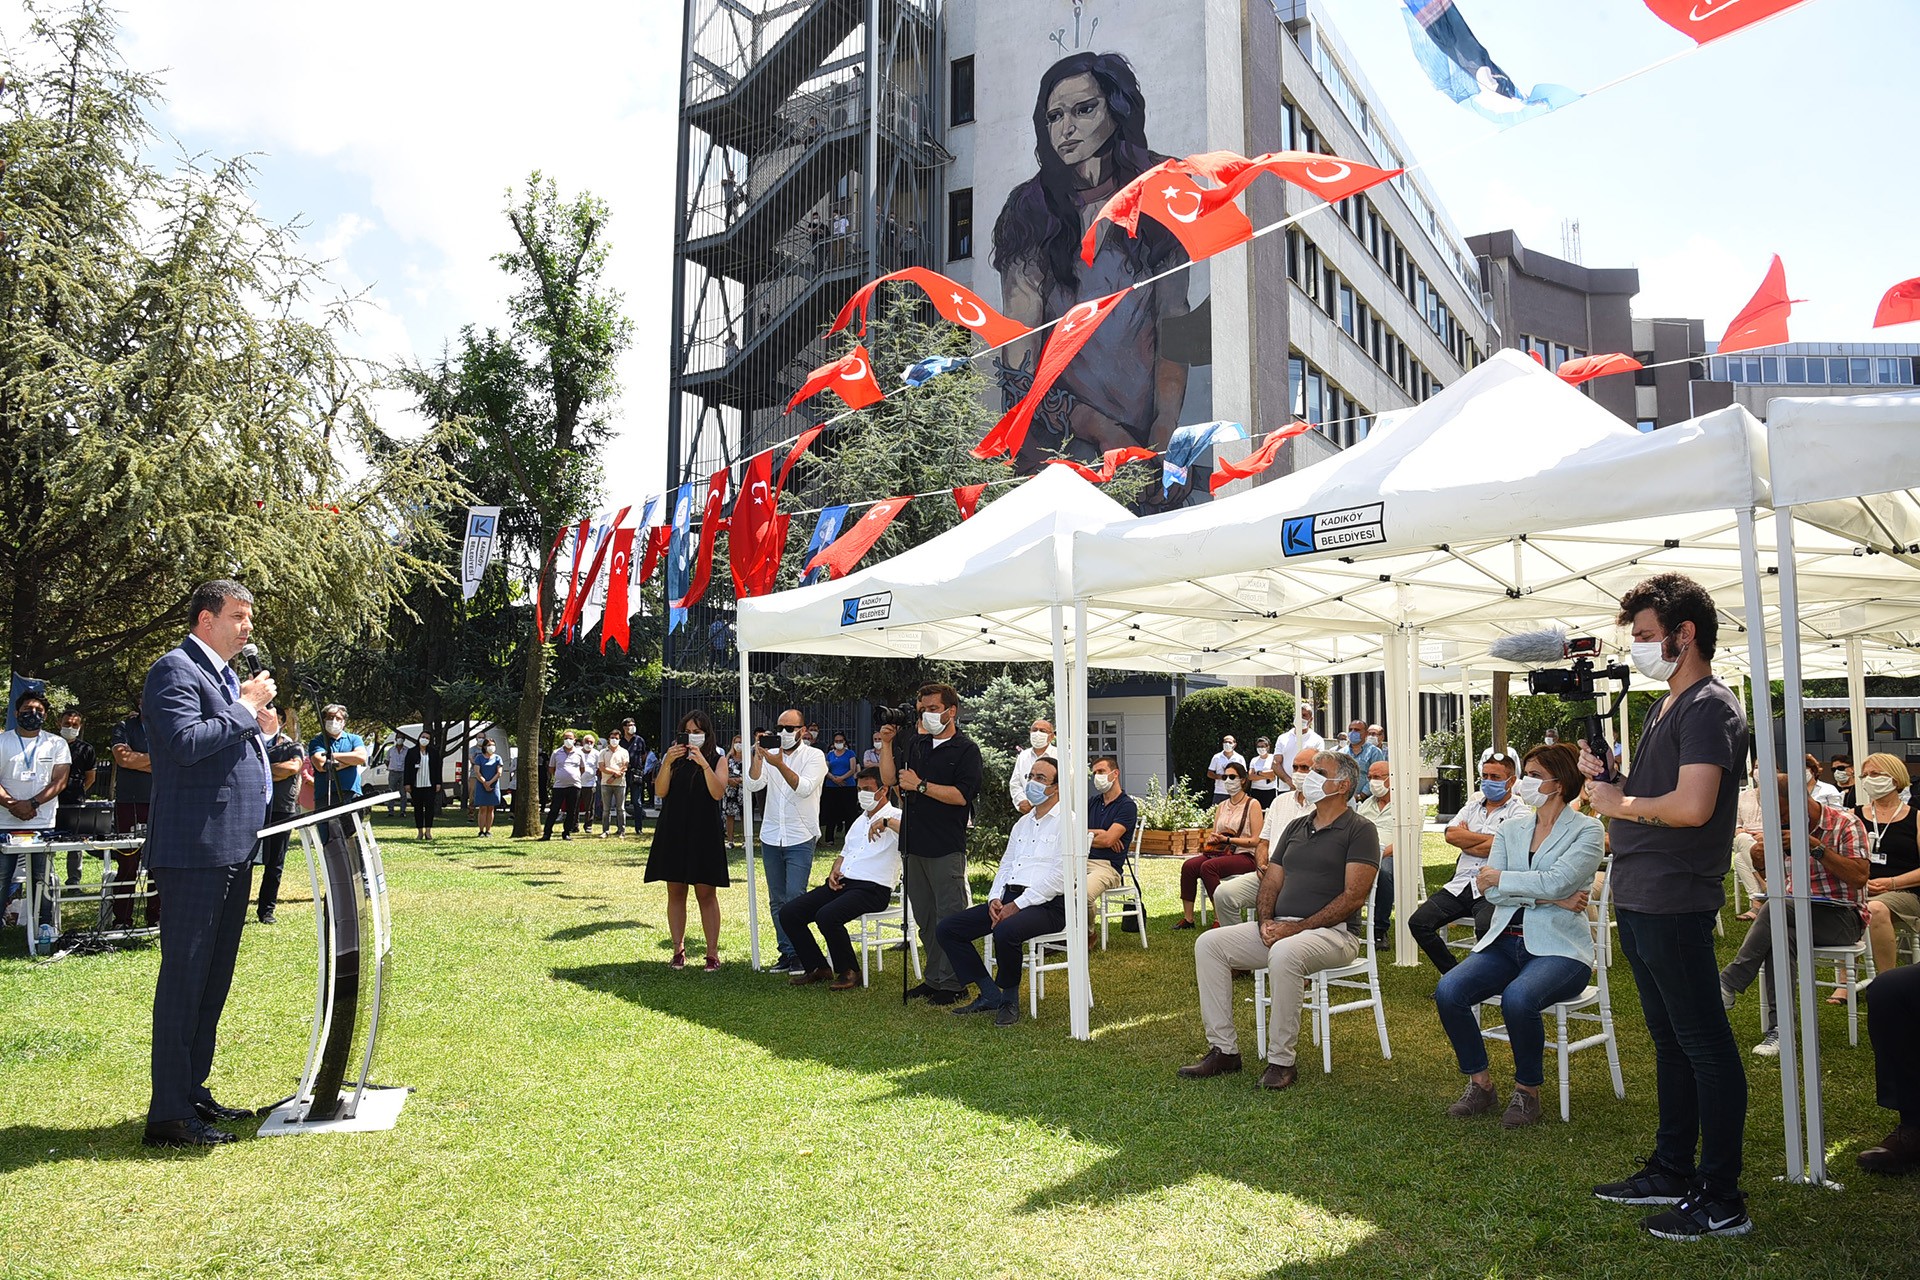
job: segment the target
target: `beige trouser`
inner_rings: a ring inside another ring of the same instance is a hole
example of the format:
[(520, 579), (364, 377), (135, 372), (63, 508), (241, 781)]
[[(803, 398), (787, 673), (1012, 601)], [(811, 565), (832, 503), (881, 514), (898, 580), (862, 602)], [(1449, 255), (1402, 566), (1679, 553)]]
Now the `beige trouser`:
[(1086, 873), (1086, 891), (1089, 907), (1095, 906), (1104, 891), (1120, 888), (1124, 882), (1124, 875), (1105, 859), (1088, 859)]
[(1209, 930), (1198, 939), (1195, 950), (1195, 963), (1205, 1035), (1211, 1047), (1230, 1055), (1238, 1052), (1234, 1019), (1233, 970), (1267, 966), (1271, 1003), (1266, 1054), (1269, 1064), (1292, 1066), (1302, 1013), (1302, 991), (1305, 978), (1316, 971), (1353, 962), (1362, 951), (1361, 939), (1343, 926), (1318, 928), (1293, 935), (1269, 946), (1260, 939), (1260, 924), (1249, 922)]
[(1759, 873), (1752, 864), (1751, 853), (1757, 842), (1745, 832), (1739, 832), (1734, 836), (1732, 861), (1737, 878), (1749, 898), (1766, 898), (1766, 892)]
[(1246, 872), (1222, 880), (1211, 897), (1216, 920), (1225, 925), (1244, 921), (1246, 911), (1257, 906), (1260, 872)]

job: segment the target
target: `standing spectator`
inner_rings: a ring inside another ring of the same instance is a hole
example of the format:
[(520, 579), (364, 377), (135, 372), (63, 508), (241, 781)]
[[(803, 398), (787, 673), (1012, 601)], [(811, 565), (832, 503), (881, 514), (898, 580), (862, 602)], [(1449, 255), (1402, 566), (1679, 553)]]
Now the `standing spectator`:
[(495, 750), (495, 742), (490, 738), (482, 740), (480, 752), (476, 758), (470, 776), (470, 805), (474, 808), (478, 835), (485, 837), (491, 836), (496, 808), (502, 803), (501, 784), (503, 762)]
[(934, 933), (938, 922), (966, 910), (972, 903), (965, 871), (968, 824), (984, 778), (979, 746), (959, 730), (960, 698), (951, 685), (923, 684), (917, 694), (919, 736), (898, 746), (899, 725), (882, 726), (882, 785), (898, 788), (903, 812), (901, 831), (905, 895), (919, 930), (925, 964), (923, 981), (906, 993), (935, 1005), (952, 1005), (965, 989)]
[[(97, 776), (96, 754), (92, 745), (81, 736), (84, 722), (78, 707), (70, 707), (61, 715), (59, 732), (70, 753), (71, 763), (66, 786), (60, 797), (59, 809), (56, 814), (56, 827), (69, 831), (75, 830), (75, 821), (67, 815), (79, 811)], [(67, 854), (66, 884), (70, 886), (79, 884), (82, 854), (76, 850)]]
[(812, 256), (813, 270), (816, 275), (824, 270), (828, 230), (817, 212), (809, 216), (806, 226), (806, 231)]
[[(642, 804), (646, 807), (657, 807), (656, 784), (661, 761), (659, 752), (650, 748), (645, 751), (645, 758), (641, 776)], [(636, 832), (638, 829), (638, 819), (636, 819)]]
[[(115, 834), (125, 836), (137, 827), (145, 829), (150, 819), (151, 765), (146, 728), (141, 711), (141, 691), (135, 690), (132, 712), (115, 728), (112, 739), (114, 814)], [(123, 887), (114, 895), (113, 914), (117, 929), (133, 928), (133, 889), (138, 877), (142, 849), (112, 851), (116, 883)], [(153, 889), (148, 899), (147, 922), (149, 926), (158, 924), (160, 903), (157, 886), (149, 886)]]
[(589, 784), (585, 753), (574, 730), (565, 730), (558, 747), (550, 754), (548, 763), (552, 778), (551, 801), (547, 810), (542, 841), (551, 841), (555, 821), (564, 816), (562, 840), (571, 840), (578, 821), (583, 784)]
[(1293, 762), (1305, 751), (1318, 752), (1325, 748), (1325, 740), (1315, 729), (1315, 709), (1310, 703), (1302, 702), (1297, 709), (1295, 723), (1276, 743), (1276, 753), (1282, 765), (1278, 782), (1281, 792), (1291, 790), (1295, 785), (1294, 779), (1296, 771)]
[(1377, 739), (1369, 735), (1365, 720), (1356, 718), (1350, 722), (1345, 740), (1337, 748), (1353, 755), (1361, 770), (1362, 780), (1359, 796), (1363, 800), (1370, 792), (1369, 771), (1373, 763), (1386, 760), (1386, 753), (1377, 744)]
[(1033, 807), (1026, 795), (1026, 784), (1034, 762), (1041, 758), (1053, 759), (1057, 762), (1053, 725), (1047, 719), (1036, 719), (1031, 725), (1028, 744), (1019, 752), (1009, 777), (1009, 794), (1018, 813), (1025, 814)]
[(580, 799), (582, 832), (590, 834), (594, 823), (599, 818), (598, 791), (598, 771), (601, 753), (596, 736), (590, 731), (585, 731), (580, 735), (581, 759), (580, 785), (582, 793)]
[(389, 797), (386, 807), (389, 812), (405, 816), (408, 796), (405, 765), (409, 742), (405, 735), (396, 732), (386, 749), (385, 756)]
[(1279, 761), (1272, 755), (1270, 738), (1261, 735), (1255, 742), (1255, 754), (1248, 762), (1250, 792), (1253, 798), (1261, 803), (1263, 811), (1270, 811), (1279, 793), (1278, 787)]
[(616, 826), (618, 837), (624, 838), (626, 831), (626, 797), (631, 756), (619, 737), (610, 738), (598, 761), (599, 802), (601, 813), (600, 839), (606, 838), (609, 827)]
[[(369, 745), (358, 735), (347, 731), (347, 710), (342, 704), (329, 704), (322, 711), (322, 732), (308, 742), (308, 755), (312, 759), (315, 773), (315, 812), (328, 810), (350, 803), (361, 796), (361, 769), (369, 759)], [(399, 779), (389, 779), (396, 786), (401, 784)]]
[(666, 882), (669, 930), (673, 949), (670, 964), (675, 970), (685, 968), (686, 900), (689, 885), (695, 890), (706, 946), (705, 971), (714, 972), (720, 968), (719, 943), (721, 920), (716, 888), (730, 886), (726, 848), (721, 838), (720, 807), (726, 788), (713, 722), (704, 710), (695, 710), (681, 720), (682, 738), (662, 754), (659, 784), (660, 809), (645, 871), (645, 883)]
[(746, 789), (767, 796), (761, 826), (761, 848), (779, 953), (771, 973), (804, 972), (779, 917), (782, 906), (805, 893), (820, 829), (821, 794), (827, 770), (825, 755), (804, 739), (803, 717), (791, 708), (780, 715), (777, 727), (778, 747), (769, 748), (756, 739), (745, 780)]
[(726, 793), (723, 805), (726, 839), (729, 847), (738, 843), (738, 824), (741, 814), (742, 745), (740, 735), (736, 733), (733, 738), (727, 755), (726, 772)]
[(835, 731), (827, 756), (827, 775), (822, 807), (822, 837), (825, 842), (832, 843), (842, 838), (859, 816), (857, 774), (860, 767), (843, 731)]
[(882, 743), (877, 733), (872, 737), (870, 748), (862, 754), (862, 766), (878, 768), (880, 761), (880, 750)]
[[(70, 773), (70, 756), (66, 742), (59, 735), (43, 731), (50, 711), (43, 694), (29, 690), (17, 697), (14, 707), (15, 729), (0, 733), (0, 832), (32, 833), (42, 839), (54, 828), (59, 800)], [(7, 844), (0, 853), (0, 912), (11, 896), (13, 880), (22, 858), (27, 858), (26, 900), (30, 903), (37, 892), (41, 892), (39, 931), (42, 946), (53, 942), (53, 902), (44, 894), (50, 855), (44, 852), (22, 855)], [(32, 942), (34, 928), (22, 910), (22, 921)]]
[(404, 757), (401, 778), (408, 790), (415, 813), (417, 839), (430, 840), (440, 797), (440, 775), (443, 757), (438, 738), (431, 730), (425, 726)]
[(1207, 774), (1212, 783), (1213, 803), (1217, 806), (1229, 796), (1229, 789), (1225, 784), (1229, 765), (1239, 765), (1244, 782), (1246, 771), (1246, 761), (1237, 751), (1237, 742), (1233, 734), (1225, 734), (1222, 739), (1221, 750), (1212, 757), (1209, 763)]
[[(290, 821), (299, 816), (299, 795), (306, 754), (299, 740), (295, 715), (290, 711), (287, 719), (268, 742), (267, 749), (271, 788), (267, 825), (271, 826)], [(260, 839), (257, 856), (263, 869), (256, 899), (256, 918), (262, 925), (273, 925), (276, 920), (277, 900), (292, 832), (281, 832)]]
[[(1377, 724), (1368, 724), (1367, 746), (1378, 748), (1383, 759), (1388, 758), (1387, 740), (1384, 726)], [(1546, 745), (1554, 745), (1551, 741)]]
[(1454, 873), (1444, 887), (1434, 892), (1408, 920), (1409, 933), (1444, 976), (1458, 963), (1441, 931), (1453, 921), (1472, 918), (1477, 938), (1486, 935), (1494, 909), (1477, 888), (1478, 872), (1485, 864), (1499, 826), (1527, 811), (1513, 796), (1513, 784), (1518, 772), (1518, 760), (1514, 752), (1489, 752), (1481, 762), (1481, 790), (1458, 812), (1443, 834), (1447, 843), (1460, 850)]
[(1611, 820), (1612, 884), (1621, 948), (1631, 967), (1655, 1051), (1659, 1119), (1652, 1155), (1628, 1178), (1593, 1188), (1597, 1197), (1621, 1204), (1675, 1206), (1640, 1225), (1658, 1238), (1687, 1240), (1709, 1235), (1744, 1235), (1752, 1226), (1739, 1185), (1747, 1104), (1746, 1072), (1723, 1004), (1716, 998), (1720, 972), (1714, 943), (1736, 820), (1738, 779), (1749, 731), (1739, 700), (1711, 671), (1720, 615), (1705, 588), (1680, 574), (1661, 574), (1640, 582), (1622, 598), (1618, 621), (1632, 628), (1632, 662), (1646, 680), (1666, 683), (1669, 691), (1647, 710), (1642, 739), (1631, 754), (1635, 770), (1621, 782), (1605, 781), (1618, 767), (1582, 747), (1581, 764), (1594, 813)]
[(847, 214), (842, 211), (836, 213), (832, 222), (832, 235), (834, 243), (835, 260), (837, 264), (845, 264), (852, 249), (851, 242), (851, 223)]

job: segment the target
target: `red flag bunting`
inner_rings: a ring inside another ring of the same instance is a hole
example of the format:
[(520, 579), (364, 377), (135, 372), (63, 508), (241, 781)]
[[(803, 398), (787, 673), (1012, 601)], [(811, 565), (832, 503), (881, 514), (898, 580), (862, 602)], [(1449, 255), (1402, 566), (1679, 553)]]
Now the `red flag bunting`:
[(1107, 450), (1102, 456), (1102, 465), (1097, 471), (1072, 459), (1064, 458), (1051, 459), (1048, 465), (1061, 465), (1069, 467), (1094, 484), (1103, 484), (1112, 480), (1120, 468), (1133, 462), (1150, 459), (1159, 456), (1155, 450), (1135, 446)]
[(771, 477), (772, 452), (763, 450), (748, 461), (733, 511), (729, 545), (731, 570), (737, 597), (744, 598), (757, 594), (753, 587), (764, 577), (763, 559), (777, 507)]
[(873, 295), (880, 284), (892, 281), (911, 283), (919, 286), (944, 318), (975, 333), (991, 346), (1000, 346), (1017, 338), (1028, 331), (1026, 327), (994, 310), (976, 293), (939, 273), (920, 267), (910, 267), (882, 277), (863, 286), (843, 306), (829, 331), (833, 333), (845, 330), (857, 314), (859, 335), (865, 336), (868, 310)]
[[(612, 540), (610, 533), (596, 548), (588, 571), (580, 581), (580, 588), (569, 604), (557, 630), (561, 633), (569, 633), (578, 621), (599, 577), (601, 569), (606, 562)], [(614, 516), (611, 525), (616, 529), (631, 509), (623, 506)], [(569, 635), (570, 642), (575, 637)]]
[(647, 530), (647, 538), (642, 568), (635, 583), (643, 585), (651, 579), (656, 567), (670, 545), (672, 530), (671, 525), (653, 526)]
[(1891, 287), (1881, 299), (1872, 327), (1885, 327), (1920, 320), (1920, 276), (1899, 283)]
[(629, 650), (629, 620), (631, 612), (628, 602), (630, 573), (635, 530), (631, 528), (616, 528), (611, 539), (611, 560), (605, 610), (602, 621), (600, 651), (604, 654), (610, 641), (618, 644), (623, 652)]
[(1263, 173), (1270, 173), (1331, 203), (1388, 181), (1402, 172), (1401, 168), (1383, 169), (1335, 156), (1299, 151), (1284, 151), (1247, 158), (1227, 150), (1188, 157), (1185, 164), (1189, 171), (1210, 178), (1237, 196)]
[(1302, 421), (1296, 421), (1289, 426), (1272, 432), (1260, 446), (1239, 463), (1222, 460), (1216, 461), (1209, 483), (1209, 492), (1215, 492), (1233, 481), (1261, 474), (1272, 466), (1277, 457), (1280, 446), (1288, 440), (1313, 430), (1313, 424)]
[(1783, 344), (1789, 341), (1787, 322), (1793, 302), (1806, 301), (1787, 298), (1783, 262), (1776, 254), (1759, 290), (1734, 319), (1718, 344), (1717, 354), (1725, 354)]
[(1646, 0), (1647, 6), (1659, 19), (1701, 46), (1794, 7), (1805, 0)]
[(1538, 350), (1529, 347), (1526, 353), (1534, 362), (1544, 368), (1544, 359)]
[(996, 425), (972, 451), (974, 457), (989, 459), (1005, 456), (1010, 466), (1021, 449), (1033, 416), (1053, 384), (1099, 325), (1130, 291), (1124, 289), (1099, 299), (1080, 303), (1067, 312), (1050, 334), (1028, 392)]
[(789, 449), (782, 463), (774, 489), (775, 498), (785, 489), (792, 468), (815, 440), (822, 434), (823, 426), (816, 425), (801, 433)]
[(1636, 371), (1644, 367), (1636, 358), (1624, 353), (1607, 353), (1574, 358), (1560, 364), (1556, 371), (1556, 375), (1573, 387), (1600, 377)]
[(1181, 243), (1191, 260), (1199, 261), (1251, 239), (1254, 227), (1233, 202), (1238, 192), (1226, 188), (1202, 189), (1185, 170), (1183, 161), (1163, 161), (1114, 194), (1101, 209), (1083, 238), (1081, 258), (1091, 265), (1097, 252), (1103, 219), (1110, 220), (1133, 237), (1138, 235), (1138, 219), (1143, 213), (1167, 227)]
[(982, 483), (972, 485), (957, 487), (951, 491), (963, 522), (975, 514), (981, 497), (987, 485)]
[(857, 410), (878, 402), (885, 398), (872, 374), (868, 353), (863, 345), (856, 345), (848, 355), (814, 370), (789, 402), (785, 411), (789, 413), (798, 405), (824, 390), (831, 390), (851, 409)]
[(774, 590), (788, 541), (792, 516), (787, 513), (778, 513), (774, 518), (765, 539), (759, 574), (753, 582), (753, 595), (768, 595)]
[(684, 599), (669, 601), (672, 608), (690, 608), (698, 603), (703, 596), (711, 575), (713, 550), (720, 532), (721, 513), (729, 480), (729, 470), (723, 469), (712, 474), (703, 512), (694, 574)]
[(580, 607), (580, 566), (591, 518), (582, 518), (575, 527), (570, 578), (562, 615), (556, 622), (556, 627), (548, 639), (557, 638), (576, 615)]
[(903, 495), (877, 503), (832, 543), (816, 555), (805, 567), (805, 573), (821, 567), (827, 568), (829, 578), (844, 577), (874, 544), (899, 512), (911, 499), (912, 495)]

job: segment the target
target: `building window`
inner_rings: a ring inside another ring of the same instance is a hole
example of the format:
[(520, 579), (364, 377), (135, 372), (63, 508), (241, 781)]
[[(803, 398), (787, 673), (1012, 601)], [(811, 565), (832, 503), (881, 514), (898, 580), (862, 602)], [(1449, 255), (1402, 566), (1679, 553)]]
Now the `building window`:
[(1101, 757), (1112, 757), (1118, 766), (1121, 762), (1121, 746), (1122, 734), (1121, 721), (1118, 717), (1090, 719), (1088, 723), (1087, 747), (1089, 760), (1095, 760)]
[(974, 95), (974, 60), (972, 55), (952, 60), (949, 75), (949, 122), (955, 125), (973, 122), (975, 118)]
[(948, 198), (947, 239), (949, 261), (969, 260), (973, 254), (972, 238), (973, 230), (973, 194), (971, 188), (950, 192)]
[(1288, 363), (1290, 402), (1292, 416), (1297, 419), (1305, 418), (1304, 384), (1304, 360), (1298, 357), (1290, 357)]
[(1913, 383), (1911, 358), (1903, 357), (1879, 357), (1877, 361), (1878, 382), (1887, 385), (1905, 385)]
[(1851, 381), (1853, 385), (1868, 385), (1872, 384), (1871, 360), (1866, 357), (1854, 357), (1849, 360), (1851, 375)]
[(1850, 381), (1849, 372), (1849, 360), (1844, 357), (1836, 357), (1828, 360), (1828, 380), (1831, 385), (1848, 385)]
[(1356, 328), (1355, 295), (1351, 288), (1343, 284), (1339, 288), (1340, 325), (1349, 337), (1357, 337)]
[(1762, 382), (1769, 384), (1779, 384), (1782, 380), (1781, 375), (1780, 358), (1775, 356), (1762, 357)]
[(1298, 232), (1290, 227), (1285, 233), (1288, 278), (1296, 282), (1301, 281), (1301, 238)]
[(1802, 357), (1794, 357), (1790, 356), (1785, 358), (1785, 379), (1788, 385), (1804, 385), (1806, 381), (1806, 359)]
[(1827, 380), (1826, 375), (1827, 362), (1824, 358), (1814, 357), (1806, 360), (1806, 382), (1810, 385), (1825, 385)]

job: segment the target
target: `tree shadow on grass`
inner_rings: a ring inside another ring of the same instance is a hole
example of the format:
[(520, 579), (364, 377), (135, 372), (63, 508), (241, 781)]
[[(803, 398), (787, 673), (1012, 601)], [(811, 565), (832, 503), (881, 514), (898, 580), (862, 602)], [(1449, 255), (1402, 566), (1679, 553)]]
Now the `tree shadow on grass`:
[(644, 930), (658, 927), (636, 920), (596, 921), (559, 930), (548, 936), (546, 940), (550, 942), (570, 942), (582, 940), (604, 932), (626, 930)]

